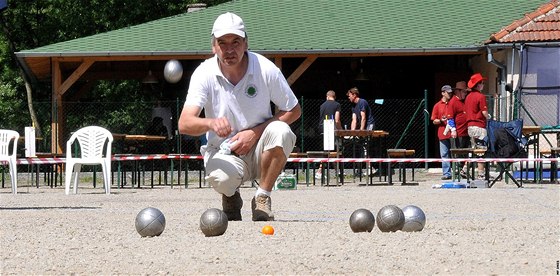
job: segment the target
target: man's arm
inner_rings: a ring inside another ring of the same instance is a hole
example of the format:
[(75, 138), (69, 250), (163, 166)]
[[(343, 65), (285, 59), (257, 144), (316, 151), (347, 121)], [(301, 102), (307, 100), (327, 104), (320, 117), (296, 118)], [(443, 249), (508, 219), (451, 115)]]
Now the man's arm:
[(341, 121), (340, 120), (340, 112), (338, 111), (336, 111), (334, 116), (336, 129), (342, 129)]
[(199, 136), (209, 131), (214, 131), (218, 136), (222, 137), (226, 137), (230, 135), (232, 130), (231, 126), (228, 121), (225, 117), (219, 118), (201, 118), (200, 115), (202, 108), (195, 106), (184, 106), (179, 119), (178, 125), (179, 133), (194, 136)]
[(441, 124), (441, 117), (439, 113), (437, 108), (437, 104), (435, 104), (432, 110), (431, 119), (434, 125), (438, 125)]
[(480, 106), (481, 112), (483, 116), (487, 119), (488, 119), (492, 118), (490, 117), (488, 111), (487, 102), (485, 97), (482, 97), (481, 99)]
[(366, 120), (367, 122), (366, 112), (364, 111), (359, 112), (361, 113), (361, 119), (360, 126), (360, 130), (365, 130), (366, 128)]

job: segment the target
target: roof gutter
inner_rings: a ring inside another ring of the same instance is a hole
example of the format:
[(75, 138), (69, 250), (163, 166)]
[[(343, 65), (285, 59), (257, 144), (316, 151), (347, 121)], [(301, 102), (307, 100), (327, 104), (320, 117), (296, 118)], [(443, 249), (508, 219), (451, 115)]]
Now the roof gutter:
[(544, 47), (560, 47), (560, 41), (549, 41), (547, 42), (525, 42), (505, 43), (496, 43), (488, 44), (487, 43), (486, 48), (497, 49), (501, 49), (516, 48), (516, 46), (523, 45), (529, 46)]
[[(289, 55), (312, 54), (343, 55), (366, 55), (377, 54), (381, 55), (386, 54), (425, 54), (429, 53), (444, 54), (452, 54), (458, 52), (470, 53), (474, 54), (478, 53), (485, 48), (477, 46), (475, 47), (460, 47), (438, 48), (394, 48), (350, 49), (322, 49), (282, 50), (250, 49), (261, 54)], [(157, 56), (180, 55), (210, 55), (213, 53), (209, 50), (199, 50), (195, 51), (133, 51), (95, 52), (21, 52), (15, 53), (18, 58), (37, 57), (82, 57), (86, 56), (91, 57), (133, 56)]]
[(506, 66), (495, 59), (494, 59), (491, 48), (487, 48), (487, 61), (492, 64), (499, 68), (500, 72), (500, 82), (504, 81), (506, 78), (506, 74), (505, 69), (506, 71)]

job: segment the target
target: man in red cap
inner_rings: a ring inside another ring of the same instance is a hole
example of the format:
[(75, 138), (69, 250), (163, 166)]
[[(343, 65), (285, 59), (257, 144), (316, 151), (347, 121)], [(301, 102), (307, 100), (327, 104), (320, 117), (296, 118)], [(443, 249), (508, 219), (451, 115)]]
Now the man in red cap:
[[(454, 89), (453, 87), (454, 94), (449, 101), (447, 112), (448, 123), (451, 127), (451, 138), (455, 139), (455, 143), (454, 146), (458, 148), (470, 148), (470, 138), (468, 134), (467, 127), (467, 121), (466, 114), (464, 106), (464, 101), (468, 93), (467, 83), (464, 81), (460, 81), (456, 83)], [(466, 163), (460, 173), (462, 177), (466, 177)]]
[[(471, 144), (473, 147), (484, 148), (486, 147), (487, 132), (486, 128), (487, 120), (489, 117), (486, 97), (480, 92), (483, 90), (486, 78), (479, 73), (473, 74), (468, 82), (468, 87), (472, 91), (466, 96), (465, 103), (465, 110), (467, 119), (468, 133), (471, 139)], [(478, 163), (478, 179), (484, 179), (484, 163)]]

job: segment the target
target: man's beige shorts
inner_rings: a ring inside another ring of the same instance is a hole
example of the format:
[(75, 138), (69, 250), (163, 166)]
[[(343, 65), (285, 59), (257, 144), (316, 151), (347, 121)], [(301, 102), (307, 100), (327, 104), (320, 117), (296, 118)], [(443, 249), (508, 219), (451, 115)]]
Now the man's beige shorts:
[(483, 140), (486, 138), (487, 134), (487, 130), (484, 128), (479, 127), (475, 126), (468, 126), (468, 134), (471, 138), (471, 146), (474, 148), (476, 145), (476, 140)]
[(296, 136), (291, 130), (288, 124), (280, 121), (274, 121), (267, 126), (256, 146), (247, 154), (243, 156), (227, 155), (221, 154), (216, 151), (211, 153), (205, 165), (207, 174), (206, 180), (217, 192), (231, 197), (244, 182), (255, 180), (260, 178), (261, 157), (263, 152), (276, 147), (282, 148), (287, 159), (296, 142)]

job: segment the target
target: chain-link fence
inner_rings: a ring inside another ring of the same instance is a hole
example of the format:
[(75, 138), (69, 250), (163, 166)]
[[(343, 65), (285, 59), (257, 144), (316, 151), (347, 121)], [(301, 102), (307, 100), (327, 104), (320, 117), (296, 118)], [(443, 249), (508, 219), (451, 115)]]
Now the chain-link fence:
[[(132, 102), (63, 102), (66, 119), (65, 132), (62, 141), (66, 141), (73, 131), (87, 125), (97, 125), (105, 127), (114, 133), (133, 134), (145, 134), (151, 122), (154, 107), (160, 107), (168, 109), (171, 115), (172, 137), (168, 142), (168, 152), (179, 153), (197, 154), (201, 142), (198, 137), (178, 136), (176, 132), (177, 119), (183, 105), (183, 101), (178, 99), (174, 101), (148, 102), (144, 101)], [(382, 101), (368, 100), (376, 121), (376, 129), (387, 131), (389, 134), (386, 139), (386, 148), (399, 148), (414, 149), (417, 157), (437, 157), (437, 147), (432, 154), (426, 154), (426, 146), (429, 142), (428, 135), (434, 140), (435, 131), (430, 121), (427, 134), (425, 128), (425, 117), (432, 107), (428, 105), (426, 111), (423, 99), (386, 99)], [(301, 152), (323, 150), (323, 140), (319, 126), (319, 109), (324, 99), (307, 99), (301, 96), (302, 117), (290, 126), (298, 137), (296, 145)], [(527, 94), (522, 96), (522, 104), (518, 106), (519, 117), (523, 118), (526, 125), (554, 126), (558, 124), (558, 117), (555, 112), (557, 105), (557, 95), (544, 96)], [(35, 102), (34, 107), (43, 129), (37, 144), (37, 151), (44, 152), (49, 152), (51, 147), (51, 129), (52, 107), (51, 102)], [(500, 120), (504, 113), (510, 114), (516, 107), (506, 104), (512, 101), (504, 97), (494, 97), (488, 96), (489, 113), (496, 119)], [(341, 117), (342, 125), (350, 127), (352, 104), (346, 99), (341, 99)], [(23, 134), (24, 126), (18, 126), (17, 131)], [(344, 152), (343, 157), (352, 157), (352, 153)], [(20, 143), (21, 152), (23, 155), (23, 143)], [(27, 116), (22, 112), (21, 116)]]
[[(417, 156), (424, 157), (425, 149), (426, 134), (424, 130), (424, 108), (422, 99), (386, 99), (382, 101), (368, 100), (370, 106), (375, 119), (375, 125), (377, 130), (383, 130), (389, 133), (386, 139), (386, 148), (399, 148), (414, 149)], [(302, 106), (302, 115), (299, 121), (293, 124), (292, 128), (298, 137), (296, 145), (302, 152), (322, 150), (323, 144), (322, 129), (319, 129), (319, 123), (321, 119), (319, 114), (320, 106), (325, 100), (299, 98)], [(339, 100), (341, 107), (341, 125), (350, 128), (351, 119), (352, 115), (351, 111), (352, 105), (348, 100)], [(345, 151), (344, 155), (349, 155)]]
[(556, 126), (560, 125), (560, 119), (558, 114), (559, 104), (559, 93), (549, 94), (545, 95), (532, 93), (523, 93), (521, 96), (521, 101), (519, 117), (524, 119), (525, 124), (545, 126)]
[[(66, 120), (63, 141), (67, 140), (73, 131), (87, 125), (97, 125), (105, 127), (114, 133), (135, 134), (145, 134), (151, 122), (152, 112), (155, 106), (166, 108), (170, 111), (173, 129), (172, 138), (170, 142), (170, 152), (192, 153), (197, 153), (199, 144), (198, 137), (181, 136), (180, 142), (176, 132), (177, 119), (183, 105), (183, 101), (178, 100), (174, 101), (148, 102), (63, 102)], [(426, 134), (424, 130), (424, 108), (422, 99), (386, 99), (380, 104), (368, 99), (376, 121), (376, 129), (387, 131), (389, 135), (386, 140), (387, 149), (396, 147), (416, 150), (416, 156), (425, 156), (425, 146)], [(301, 119), (292, 124), (292, 128), (297, 137), (296, 146), (303, 152), (323, 149), (323, 139), (319, 127), (319, 109), (324, 100), (320, 99), (307, 99), (303, 97), (299, 99), (302, 107), (302, 114)], [(52, 107), (50, 102), (35, 102), (34, 106), (39, 117), (42, 129), (41, 138), (37, 146), (38, 151), (49, 151), (51, 143), (51, 127)], [(339, 101), (341, 105), (341, 124), (350, 127), (351, 117), (351, 103), (345, 99)]]
[[(150, 125), (153, 108), (157, 106), (167, 108), (171, 114), (172, 134), (173, 138), (170, 144), (170, 152), (177, 152), (180, 146), (182, 153), (197, 153), (199, 142), (197, 137), (191, 137), (183, 136), (180, 144), (176, 136), (176, 129), (177, 119), (183, 105), (183, 100), (148, 102), (143, 101), (135, 102), (65, 102), (64, 107), (66, 118), (65, 133), (62, 141), (66, 141), (73, 131), (87, 125), (97, 125), (105, 127), (114, 133), (137, 134), (145, 134), (146, 130)], [(385, 99), (381, 105), (372, 100), (368, 100), (376, 121), (376, 129), (388, 131), (387, 148), (404, 148), (416, 150), (416, 156), (421, 157), (425, 156), (426, 133), (424, 127), (424, 116), (433, 106), (429, 106), (425, 112), (422, 99)], [(308, 99), (301, 97), (302, 114), (301, 119), (292, 124), (292, 129), (298, 138), (296, 145), (301, 151), (323, 150), (321, 131), (318, 127), (319, 121), (319, 109), (324, 99)], [(523, 118), (526, 125), (540, 125), (544, 128), (557, 126), (559, 118), (554, 111), (557, 107), (558, 95), (541, 96), (543, 95), (526, 94), (521, 97), (522, 106), (518, 104), (519, 115), (514, 115)], [(51, 143), (51, 129), (52, 107), (51, 102), (35, 102), (34, 107), (42, 129), (37, 145), (37, 151), (49, 152)], [(496, 97), (488, 96), (489, 113), (499, 120), (510, 120), (504, 114), (512, 114), (515, 108), (506, 97)], [(350, 127), (351, 115), (351, 104), (347, 99), (339, 100), (341, 104), (341, 124)], [(25, 125), (12, 128), (23, 134)], [(29, 116), (27, 110), (23, 110), (19, 116)], [(434, 130), (430, 127), (428, 131)]]

